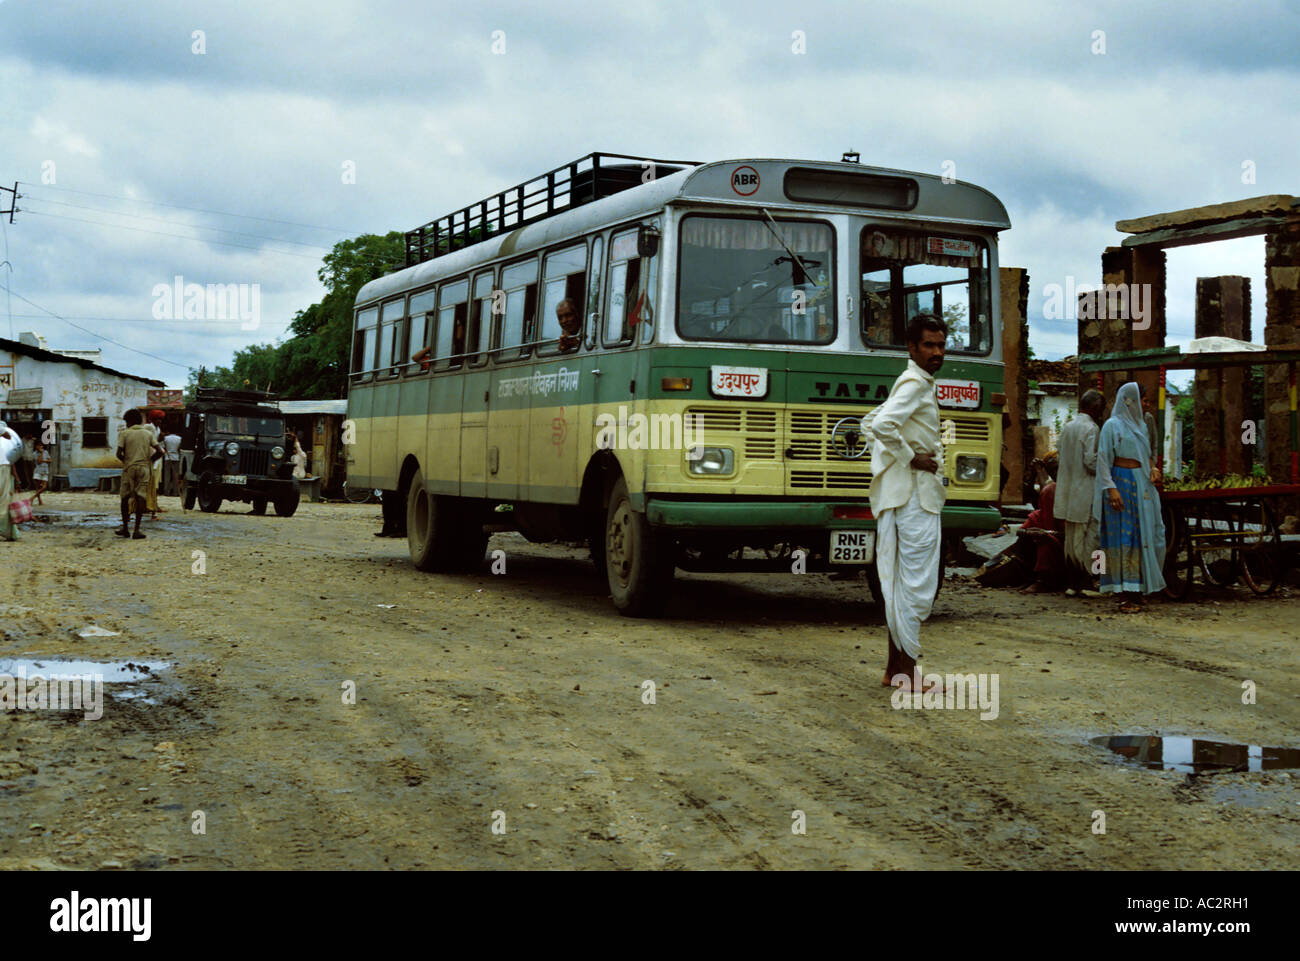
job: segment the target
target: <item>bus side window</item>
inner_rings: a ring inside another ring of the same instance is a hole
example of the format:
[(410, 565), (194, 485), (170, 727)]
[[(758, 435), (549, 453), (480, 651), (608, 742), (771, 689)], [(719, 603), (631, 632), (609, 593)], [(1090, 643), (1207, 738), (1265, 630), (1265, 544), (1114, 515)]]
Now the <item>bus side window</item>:
[[(564, 333), (560, 327), (556, 310), (560, 303), (566, 299), (571, 302), (580, 324), (583, 320), (583, 308), (586, 298), (587, 252), (585, 242), (546, 255), (543, 294), (540, 310), (538, 339), (545, 353), (555, 353), (561, 351), (561, 339)], [(573, 350), (581, 341), (581, 326), (576, 341), (570, 339), (566, 349)]]
[(397, 341), (397, 332), (405, 314), (405, 296), (383, 304), (380, 330), (379, 357), (376, 365), (380, 373), (387, 374), (395, 371), (395, 365), (400, 365), (401, 361), (395, 359), (394, 349)]
[(641, 339), (646, 342), (650, 334), (650, 313), (647, 285), (653, 278), (649, 276), (643, 277), (643, 273), (650, 274), (649, 270), (643, 270), (643, 259), (637, 253), (637, 230), (632, 230), (615, 235), (611, 242), (611, 266), (609, 278), (609, 307), (605, 319), (604, 342), (607, 346), (624, 345), (632, 342), (641, 330), (647, 331)]
[(493, 279), (492, 272), (481, 274), (475, 278), (473, 291), (474, 297), (466, 341), (467, 364), (476, 364), (482, 362), (484, 349), (487, 345), (486, 335), (492, 331), (491, 318)]
[(466, 279), (442, 286), (440, 292), (437, 334), (434, 355), (437, 369), (443, 370), (461, 366), (463, 359), (469, 287)]
[(498, 349), (498, 359), (503, 360), (515, 359), (524, 355), (531, 330), (531, 324), (536, 315), (538, 296), (538, 261), (534, 259), (505, 268), (502, 274), (502, 288), (505, 292), (505, 312), (501, 320), (501, 331)]
[(431, 344), (435, 322), (436, 294), (435, 290), (428, 290), (411, 296), (409, 304), (409, 337), (402, 356), (402, 362), (413, 372), (428, 371), (428, 363), (417, 365), (410, 359)]
[(373, 369), (375, 358), (375, 351), (377, 339), (378, 306), (359, 311), (353, 349), (353, 373), (366, 373)]
[(594, 346), (598, 335), (596, 327), (599, 323), (600, 313), (600, 301), (602, 293), (603, 267), (603, 238), (598, 234), (592, 241), (590, 278), (587, 291), (587, 300), (583, 310), (583, 321), (589, 344)]

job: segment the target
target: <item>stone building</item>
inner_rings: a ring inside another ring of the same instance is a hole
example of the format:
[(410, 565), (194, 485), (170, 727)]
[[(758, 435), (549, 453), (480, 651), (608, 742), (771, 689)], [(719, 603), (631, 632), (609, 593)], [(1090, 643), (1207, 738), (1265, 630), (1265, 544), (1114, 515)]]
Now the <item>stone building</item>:
[(52, 456), (51, 478), (64, 477), (73, 469), (118, 466), (114, 453), (126, 410), (147, 405), (149, 390), (165, 387), (163, 382), (111, 369), (98, 362), (98, 351), (59, 351), (49, 349), (40, 336), (26, 331), (16, 340), (0, 338), (0, 419), (23, 435), (52, 438), (56, 443), (47, 445)]

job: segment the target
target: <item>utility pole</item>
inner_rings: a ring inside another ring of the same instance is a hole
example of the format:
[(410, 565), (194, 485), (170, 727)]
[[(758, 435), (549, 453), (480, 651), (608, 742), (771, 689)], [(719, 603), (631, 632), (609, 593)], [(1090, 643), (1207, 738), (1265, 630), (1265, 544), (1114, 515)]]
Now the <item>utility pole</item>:
[(0, 191), (4, 192), (8, 192), (13, 195), (11, 200), (10, 209), (6, 211), (0, 209), (0, 215), (8, 215), (10, 224), (14, 224), (14, 215), (17, 211), (17, 201), (22, 195), (17, 192), (18, 182), (15, 180), (13, 188), (8, 188), (0, 187)]

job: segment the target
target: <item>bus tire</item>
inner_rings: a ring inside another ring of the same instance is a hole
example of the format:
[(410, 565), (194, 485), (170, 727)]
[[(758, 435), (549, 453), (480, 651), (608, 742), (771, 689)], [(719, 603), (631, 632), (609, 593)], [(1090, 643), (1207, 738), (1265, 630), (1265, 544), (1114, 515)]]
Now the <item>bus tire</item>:
[(606, 518), (604, 542), (607, 580), (616, 609), (623, 615), (633, 617), (653, 617), (661, 615), (666, 604), (674, 569), (673, 541), (653, 529), (644, 514), (633, 510), (625, 480), (619, 477), (612, 488)]
[(455, 569), (457, 559), (455, 545), (458, 524), (449, 498), (429, 493), (425, 487), (422, 471), (417, 469), (411, 481), (407, 499), (406, 525), (409, 551), (412, 562), (417, 569), (428, 572), (446, 572)]

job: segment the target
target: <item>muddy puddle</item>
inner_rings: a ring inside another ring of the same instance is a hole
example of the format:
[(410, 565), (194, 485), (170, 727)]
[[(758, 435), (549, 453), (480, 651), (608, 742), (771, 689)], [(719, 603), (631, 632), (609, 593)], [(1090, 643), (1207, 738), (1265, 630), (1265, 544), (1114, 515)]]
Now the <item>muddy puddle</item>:
[(1300, 749), (1234, 743), (1188, 737), (1137, 735), (1093, 737), (1090, 743), (1106, 748), (1123, 759), (1153, 770), (1164, 770), (1190, 774), (1203, 774), (1227, 772), (1256, 772), (1300, 768)]
[(123, 700), (139, 700), (144, 703), (153, 703), (149, 691), (141, 686), (144, 682), (158, 679), (157, 674), (171, 666), (169, 661), (96, 661), (53, 658), (28, 658), (0, 658), (0, 678), (25, 678), (29, 680), (38, 677), (48, 680), (92, 679), (107, 685), (114, 685), (113, 696)]

